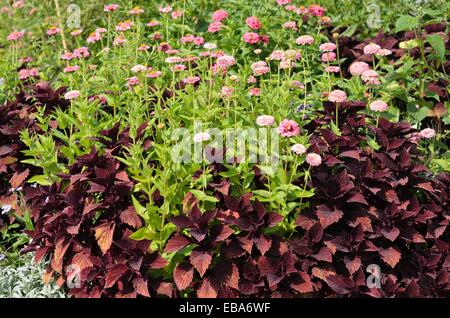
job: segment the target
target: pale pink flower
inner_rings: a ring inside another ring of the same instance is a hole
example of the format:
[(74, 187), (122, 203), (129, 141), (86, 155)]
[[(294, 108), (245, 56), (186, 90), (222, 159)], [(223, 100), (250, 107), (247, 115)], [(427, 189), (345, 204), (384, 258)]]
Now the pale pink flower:
[(77, 90), (72, 90), (67, 92), (66, 92), (64, 96), (65, 99), (70, 100), (78, 98), (80, 96), (80, 92)]
[(12, 7), (17, 9), (21, 8), (25, 5), (25, 1), (21, 0), (17, 0), (19, 1), (15, 1), (12, 5)]
[(147, 70), (147, 67), (143, 65), (139, 64), (136, 65), (135, 65), (131, 68), (131, 72), (135, 73), (142, 72)]
[(247, 83), (252, 84), (256, 83), (257, 80), (256, 79), (253, 75), (250, 75), (247, 80)]
[(175, 64), (172, 68), (172, 70), (176, 72), (185, 70), (186, 68), (186, 66), (182, 64)]
[(166, 7), (160, 6), (159, 8), (159, 12), (165, 14), (172, 12), (172, 7), (169, 5), (165, 6)]
[(215, 33), (220, 31), (222, 27), (222, 22), (218, 21), (213, 21), (215, 22), (211, 22), (208, 27), (208, 32), (211, 33)]
[(354, 76), (358, 76), (362, 74), (364, 72), (370, 69), (370, 67), (367, 63), (363, 62), (353, 62), (349, 67), (349, 72)]
[(76, 37), (74, 36), (79, 36), (82, 32), (84, 30), (80, 29), (77, 29), (72, 31), (71, 30), (70, 35)]
[(258, 126), (263, 126), (261, 127), (268, 126), (272, 126), (274, 122), (274, 117), (269, 115), (261, 115), (257, 117), (256, 122)]
[(21, 69), (19, 72), (19, 78), (20, 80), (24, 80), (29, 78), (36, 77), (39, 75), (39, 71), (38, 68), (32, 68), (30, 69)]
[(296, 44), (299, 45), (310, 45), (314, 43), (314, 38), (312, 36), (308, 35), (302, 35), (296, 39)]
[(300, 51), (291, 49), (285, 51), (285, 59), (292, 60), (300, 60), (301, 56), (301, 55)]
[(285, 58), (285, 54), (284, 51), (280, 50), (277, 50), (273, 51), (269, 57), (270, 60), (275, 60), (280, 61)]
[(53, 26), (49, 28), (46, 32), (46, 33), (48, 36), (52, 36), (57, 34), (61, 32), (61, 29), (57, 27)]
[(294, 30), (298, 30), (297, 25), (295, 21), (288, 21), (284, 23), (283, 22), (283, 27), (286, 29)]
[(336, 49), (336, 45), (334, 43), (328, 42), (329, 43), (324, 43), (319, 46), (320, 51), (325, 52), (330, 52), (335, 50)]
[(430, 128), (426, 128), (422, 130), (421, 130), (419, 134), (419, 135), (421, 138), (430, 139), (434, 137), (435, 137), (436, 133), (434, 129)]
[(127, 78), (127, 84), (126, 84), (128, 88), (131, 88), (139, 84), (140, 82), (138, 78), (134, 76), (133, 77)]
[(258, 18), (255, 16), (251, 16), (247, 18), (246, 21), (247, 27), (248, 25), (251, 29), (256, 30), (260, 29), (262, 25)]
[(306, 162), (311, 166), (318, 166), (322, 163), (322, 159), (320, 155), (315, 153), (309, 153), (306, 157)]
[(221, 89), (221, 96), (225, 98), (230, 98), (232, 95), (234, 91), (234, 88), (233, 87), (223, 86)]
[(98, 28), (94, 31), (99, 33), (100, 33), (100, 34), (108, 32), (107, 31), (107, 29), (105, 28)]
[(251, 67), (252, 70), (254, 75), (257, 76), (263, 75), (269, 72), (270, 70), (270, 69), (265, 61), (260, 61), (252, 64)]
[(75, 66), (69, 66), (64, 68), (64, 72), (67, 73), (71, 73), (76, 71), (80, 68), (79, 67), (78, 65), (73, 65)]
[(212, 13), (212, 19), (213, 21), (217, 21), (221, 22), (227, 18), (228, 18), (228, 13), (224, 10), (221, 9), (216, 11)]
[(288, 59), (285, 59), (281, 61), (279, 66), (281, 70), (282, 69), (287, 69), (291, 68), (295, 66), (295, 64), (292, 60)]
[(150, 46), (145, 44), (141, 44), (138, 48), (139, 51), (147, 51), (150, 47)]
[(121, 35), (120, 35), (116, 37), (113, 42), (113, 45), (117, 46), (119, 45), (123, 45), (127, 41), (125, 37)]
[(222, 55), (224, 56), (220, 56), (217, 60), (217, 64), (221, 67), (228, 67), (232, 66), (236, 64), (236, 61), (234, 57), (229, 55)]
[(392, 51), (388, 49), (381, 49), (375, 54), (382, 56), (387, 56), (392, 54)]
[(104, 12), (109, 12), (116, 11), (119, 7), (119, 5), (117, 4), (107, 4), (109, 5), (105, 5), (104, 8)]
[(203, 37), (202, 36), (198, 36), (194, 38), (194, 45), (198, 46), (203, 45), (203, 44), (205, 41)]
[(217, 48), (217, 45), (214, 43), (205, 43), (203, 47), (208, 50), (213, 50)]
[(186, 77), (183, 81), (184, 83), (189, 84), (194, 84), (200, 81), (200, 77), (196, 76), (189, 76), (191, 77)]
[(291, 151), (298, 155), (302, 155), (302, 154), (306, 153), (307, 150), (305, 146), (301, 144), (295, 144), (291, 147)]
[(259, 96), (261, 92), (261, 89), (256, 87), (252, 87), (254, 88), (250, 88), (249, 91), (249, 95), (252, 96)]
[(285, 120), (282, 120), (278, 128), (278, 133), (283, 137), (289, 137), (296, 136), (300, 134), (300, 128), (298, 124), (295, 121), (287, 119), (283, 119)]
[(202, 132), (194, 135), (193, 140), (195, 143), (199, 143), (210, 140), (211, 138), (210, 134), (206, 132)]
[(160, 22), (156, 20), (153, 20), (149, 22), (146, 24), (148, 27), (154, 27), (160, 25)]
[(372, 43), (367, 45), (363, 48), (364, 54), (370, 55), (377, 54), (381, 48), (379, 45)]
[(14, 31), (10, 33), (7, 38), (8, 41), (16, 41), (22, 38), (23, 38), (24, 34), (24, 32), (20, 31)]
[(160, 71), (152, 71), (148, 73), (147, 73), (146, 77), (151, 78), (156, 78), (161, 76), (162, 74), (162, 72)]
[(94, 33), (91, 33), (87, 39), (87, 42), (90, 43), (94, 43), (100, 40), (101, 40), (101, 34), (97, 32), (92, 32)]
[(260, 41), (260, 37), (257, 33), (253, 32), (248, 32), (244, 34), (243, 37), (242, 37), (245, 42), (249, 44), (255, 44), (259, 42)]
[(324, 62), (331, 62), (336, 60), (336, 54), (333, 52), (326, 52), (321, 55), (321, 60)]
[(170, 56), (165, 59), (165, 62), (170, 64), (181, 63), (183, 62), (183, 58), (176, 56)]
[(181, 10), (175, 10), (177, 11), (173, 11), (171, 14), (171, 18), (175, 20), (175, 19), (179, 19), (177, 18), (182, 17), (183, 13)]
[(361, 75), (361, 79), (365, 82), (364, 83), (371, 85), (378, 85), (381, 83), (378, 77), (378, 73), (376, 71), (372, 70), (366, 70), (368, 71), (364, 71)]
[(325, 71), (331, 73), (338, 73), (340, 71), (340, 67), (336, 66), (329, 66), (325, 68)]
[(143, 9), (138, 6), (137, 6), (133, 8), (128, 12), (133, 15), (138, 15), (144, 13), (144, 9)]
[(122, 21), (118, 23), (116, 27), (116, 31), (125, 31), (131, 29), (131, 28), (134, 24), (135, 23), (129, 20), (125, 20), (127, 21)]
[(346, 101), (347, 100), (347, 96), (345, 92), (341, 90), (334, 90), (332, 91), (331, 91), (328, 97), (328, 99), (330, 102), (341, 103)]
[(384, 101), (380, 100), (376, 100), (372, 102), (371, 102), (369, 106), (369, 107), (372, 111), (379, 112), (383, 112), (387, 110), (388, 108), (388, 106)]

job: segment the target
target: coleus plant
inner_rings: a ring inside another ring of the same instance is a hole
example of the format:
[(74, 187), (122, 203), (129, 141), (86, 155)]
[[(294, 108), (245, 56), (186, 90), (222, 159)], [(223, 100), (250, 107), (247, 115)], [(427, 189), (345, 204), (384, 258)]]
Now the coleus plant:
[[(301, 260), (303, 270), (312, 276), (318, 285), (320, 296), (338, 295), (343, 296), (365, 295), (374, 297), (409, 296), (448, 296), (450, 291), (448, 272), (450, 264), (449, 242), (450, 234), (448, 226), (450, 218), (450, 175), (444, 174), (433, 176), (422, 163), (422, 154), (418, 151), (416, 141), (410, 136), (416, 131), (407, 123), (396, 123), (380, 118), (377, 126), (371, 124), (372, 120), (359, 112), (365, 104), (348, 102), (340, 105), (340, 115), (344, 120), (341, 125), (341, 136), (337, 136), (328, 127), (328, 123), (334, 118), (335, 104), (326, 102), (323, 116), (312, 121), (307, 127), (312, 133), (310, 150), (323, 155), (323, 164), (311, 170), (312, 184), (316, 189), (316, 195), (310, 199), (310, 206), (299, 214), (296, 221), (299, 231), (291, 243), (295, 253)], [(380, 288), (369, 288), (366, 283), (364, 271), (372, 264), (380, 267)]]
[(142, 221), (133, 207), (130, 194), (133, 184), (119, 162), (109, 153), (102, 155), (94, 148), (91, 153), (78, 158), (77, 162), (69, 168), (68, 174), (61, 174), (62, 181), (49, 186), (27, 189), (25, 198), (32, 210), (32, 217), (35, 222), (35, 230), (29, 234), (34, 241), (23, 251), (35, 251), (38, 262), (45, 257), (52, 257), (44, 279), (48, 281), (53, 277), (57, 277), (57, 283), (61, 286), (66, 282), (72, 284), (69, 295), (75, 297), (135, 297), (139, 295), (149, 297), (151, 293), (168, 293), (167, 283), (154, 281), (150, 287), (146, 271), (163, 267), (168, 263), (157, 253), (148, 252), (150, 242), (146, 240), (136, 241), (129, 239), (134, 230), (142, 226)]

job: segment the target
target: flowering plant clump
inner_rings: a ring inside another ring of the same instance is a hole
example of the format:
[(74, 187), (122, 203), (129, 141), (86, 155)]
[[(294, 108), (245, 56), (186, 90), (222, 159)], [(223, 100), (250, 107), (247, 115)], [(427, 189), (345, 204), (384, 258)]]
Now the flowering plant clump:
[[(447, 17), (448, 6), (436, 1), (421, 1), (413, 5), (382, 0), (383, 24), (375, 16), (367, 17), (366, 3), (346, 2), (334, 7), (323, 2), (303, 4), (292, 0), (262, 1), (176, 1), (166, 2), (117, 0), (113, 3), (85, 2), (83, 10), (74, 3), (65, 8), (59, 0), (45, 6), (20, 0), (0, 6), (0, 155), (0, 261), (10, 262), (21, 253), (32, 253), (24, 261), (36, 260), (46, 270), (42, 282), (56, 284), (64, 296), (77, 297), (449, 297), (449, 188), (450, 184), (449, 103), (450, 44)], [(369, 6), (377, 15), (377, 3)]]

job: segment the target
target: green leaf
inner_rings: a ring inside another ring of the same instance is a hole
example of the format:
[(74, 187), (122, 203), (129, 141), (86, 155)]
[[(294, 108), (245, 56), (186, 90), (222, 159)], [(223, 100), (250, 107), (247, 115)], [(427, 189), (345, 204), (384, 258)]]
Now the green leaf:
[(401, 31), (410, 30), (411, 30), (419, 25), (419, 21), (417, 17), (413, 17), (408, 15), (401, 15), (397, 20), (395, 26), (395, 31), (396, 33)]
[(367, 138), (367, 142), (370, 147), (375, 150), (379, 150), (380, 148), (380, 146), (375, 140), (368, 136)]
[(32, 183), (30, 184), (36, 183), (40, 185), (48, 186), (53, 184), (54, 183), (50, 180), (44, 175), (37, 175), (28, 180), (27, 183)]
[(441, 36), (436, 34), (432, 34), (427, 36), (427, 40), (428, 42), (432, 47), (435, 50), (437, 58), (440, 61), (444, 61), (445, 55), (445, 46), (444, 41)]
[(141, 228), (128, 237), (134, 240), (142, 240), (146, 239), (151, 240), (154, 238), (155, 234), (156, 233), (152, 232), (147, 228)]
[(205, 193), (199, 190), (198, 190), (193, 189), (189, 191), (195, 196), (195, 197), (201, 201), (216, 202), (218, 202), (218, 199), (212, 196), (209, 196)]

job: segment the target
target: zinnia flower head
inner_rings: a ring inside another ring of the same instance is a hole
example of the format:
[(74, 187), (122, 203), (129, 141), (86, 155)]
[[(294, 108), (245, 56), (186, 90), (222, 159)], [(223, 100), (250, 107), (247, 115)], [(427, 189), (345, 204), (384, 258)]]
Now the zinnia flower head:
[(325, 52), (330, 52), (335, 50), (336, 49), (336, 45), (334, 43), (328, 42), (329, 43), (324, 43), (319, 46), (320, 51)]
[(272, 125), (274, 122), (274, 117), (269, 115), (261, 115), (257, 117), (256, 122), (258, 126), (263, 126), (261, 127), (268, 126), (272, 126)]
[(254, 75), (256, 76), (263, 75), (269, 72), (270, 70), (265, 61), (260, 61), (252, 64), (251, 67), (252, 70)]
[(259, 96), (261, 92), (261, 89), (257, 87), (254, 87), (249, 90), (249, 95), (252, 96)]
[(105, 5), (104, 8), (104, 12), (108, 12), (115, 11), (119, 8), (119, 5), (117, 4), (107, 4), (109, 5)]
[(216, 11), (212, 13), (212, 19), (213, 21), (217, 21), (221, 22), (227, 18), (228, 18), (228, 14), (225, 10), (221, 9)]
[(392, 54), (392, 51), (388, 49), (381, 49), (375, 54), (382, 56), (387, 56)]
[(199, 143), (210, 140), (211, 137), (209, 133), (205, 132), (201, 132), (203, 133), (198, 133), (194, 135), (193, 140), (195, 143)]
[(292, 152), (293, 152), (298, 155), (302, 155), (302, 154), (306, 153), (306, 147), (304, 145), (300, 144), (294, 144), (291, 148)]
[(127, 78), (127, 84), (126, 84), (128, 88), (130, 88), (139, 84), (139, 79), (137, 77), (133, 76), (134, 77)]
[(7, 36), (7, 40), (10, 41), (16, 41), (22, 38), (23, 38), (24, 34), (24, 32), (20, 31), (14, 31), (12, 32)]
[(203, 47), (208, 50), (213, 50), (217, 48), (217, 45), (215, 43), (211, 43), (207, 42), (209, 43), (205, 43)]
[(283, 120), (282, 120), (278, 128), (278, 133), (283, 137), (290, 137), (295, 136), (300, 134), (300, 129), (299, 125), (293, 120), (285, 119)]
[(234, 88), (232, 87), (227, 86), (223, 86), (221, 89), (221, 96), (225, 98), (230, 98), (232, 95), (234, 91)]
[(218, 57), (217, 62), (217, 64), (221, 67), (227, 67), (232, 66), (236, 64), (236, 61), (234, 57), (229, 55), (225, 55)]
[(353, 62), (349, 67), (349, 72), (354, 76), (358, 76), (362, 74), (364, 72), (370, 69), (370, 67), (367, 63), (363, 62)]
[(247, 27), (248, 25), (251, 29), (256, 30), (260, 29), (262, 25), (258, 18), (255, 16), (251, 16), (247, 18), (246, 21)]
[(436, 134), (435, 130), (431, 128), (425, 128), (419, 132), (419, 136), (422, 138), (429, 139), (433, 138)]
[(172, 7), (169, 5), (165, 6), (164, 7), (162, 6), (159, 7), (159, 12), (165, 14), (170, 13), (172, 11)]
[(299, 45), (310, 45), (314, 43), (314, 38), (312, 36), (308, 35), (302, 35), (296, 39), (296, 44)]
[(243, 35), (243, 39), (246, 43), (251, 44), (255, 44), (259, 42), (260, 41), (260, 37), (257, 33), (253, 32), (248, 32)]
[(71, 73), (76, 71), (80, 68), (79, 67), (78, 65), (73, 65), (75, 66), (69, 66), (64, 68), (64, 72), (69, 73)]
[(311, 166), (319, 166), (321, 164), (322, 160), (321, 156), (319, 154), (313, 153), (309, 153), (306, 157), (306, 162)]
[(331, 62), (336, 60), (336, 54), (333, 52), (326, 52), (321, 55), (321, 60), (324, 62)]
[(307, 12), (314, 16), (319, 16), (319, 17), (324, 15), (326, 10), (326, 9), (318, 5), (312, 4), (314, 5), (310, 5), (307, 9), (309, 11)]
[(345, 102), (347, 100), (347, 96), (345, 92), (341, 90), (334, 90), (332, 91), (331, 91), (328, 97), (328, 100), (332, 102), (339, 103)]
[(284, 51), (280, 50), (277, 50), (273, 51), (269, 57), (270, 60), (275, 60), (279, 61), (285, 58), (285, 54)]
[(367, 84), (375, 85), (379, 85), (381, 83), (378, 77), (378, 73), (376, 71), (372, 70), (365, 70), (361, 75), (361, 79)]
[(215, 33), (220, 31), (222, 27), (222, 22), (218, 21), (213, 21), (215, 22), (210, 23), (208, 27), (208, 32), (211, 33)]
[(388, 108), (388, 106), (384, 101), (380, 100), (376, 100), (372, 102), (371, 102), (369, 106), (369, 107), (372, 111), (379, 112), (383, 112), (387, 110)]
[(283, 27), (287, 29), (294, 30), (298, 30), (297, 25), (295, 21), (288, 21), (284, 23), (283, 22)]
[(67, 92), (66, 92), (64, 96), (65, 99), (70, 100), (78, 98), (80, 96), (80, 92), (77, 90), (72, 90)]
[(147, 70), (147, 67), (143, 65), (139, 64), (136, 65), (131, 68), (131, 72), (136, 73), (141, 72)]
[(184, 83), (189, 84), (194, 84), (198, 82), (199, 80), (200, 82), (200, 77), (196, 76), (189, 76), (191, 77), (186, 77), (183, 81)]
[(366, 54), (371, 55), (376, 54), (380, 51), (381, 47), (379, 45), (372, 43), (367, 45), (363, 48), (364, 54)]

